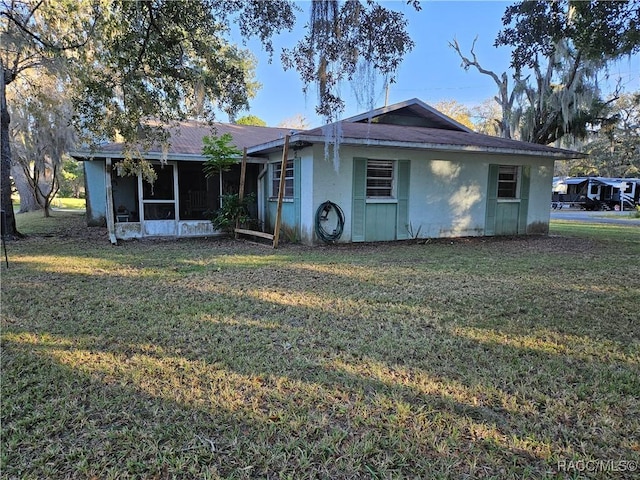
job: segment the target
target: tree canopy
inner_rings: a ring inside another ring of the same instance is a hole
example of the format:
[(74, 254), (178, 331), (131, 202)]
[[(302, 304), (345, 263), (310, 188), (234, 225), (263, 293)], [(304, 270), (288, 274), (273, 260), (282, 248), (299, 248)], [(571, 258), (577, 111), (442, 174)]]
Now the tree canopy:
[(517, 71), (525, 66), (533, 67), (538, 57), (551, 57), (560, 41), (567, 40), (586, 59), (593, 60), (613, 59), (640, 52), (640, 4), (635, 0), (600, 1), (590, 0), (558, 0), (550, 1), (539, 0), (535, 1), (520, 1), (507, 8), (503, 17), (504, 28), (497, 37), (495, 46), (512, 46), (512, 65)]
[(587, 159), (571, 162), (568, 166), (570, 175), (595, 175), (617, 177), (635, 177), (640, 176), (640, 92), (624, 94), (606, 107), (610, 121), (606, 124), (592, 133), (588, 142), (584, 146), (584, 150), (590, 155)]
[(234, 122), (237, 124), (242, 125), (263, 126), (267, 126), (266, 122), (260, 118), (254, 115), (246, 115), (239, 118)]
[[(285, 69), (296, 68), (306, 86), (305, 91), (311, 85), (316, 85), (318, 89), (318, 104), (315, 111), (328, 122), (335, 121), (345, 107), (339, 92), (340, 83), (345, 80), (365, 79), (364, 83), (371, 80), (362, 75), (363, 71), (375, 71), (385, 77), (387, 82), (393, 82), (396, 71), (405, 55), (413, 48), (414, 44), (406, 29), (407, 22), (402, 13), (391, 10), (374, 1), (349, 0), (342, 2), (335, 0), (313, 0), (311, 7), (311, 17), (305, 37), (292, 49), (285, 49), (282, 54), (282, 62)], [(417, 0), (406, 1), (419, 11), (420, 6)]]
[[(272, 37), (283, 30), (292, 30), (298, 8), (292, 0), (144, 0), (77, 0), (72, 2), (61, 0), (3, 0), (0, 16), (1, 24), (0, 78), (2, 111), (2, 208), (10, 211), (10, 230), (15, 231), (11, 205), (8, 167), (12, 161), (8, 137), (9, 113), (6, 107), (5, 88), (26, 70), (35, 68), (55, 72), (64, 71), (77, 81), (73, 95), (75, 111), (73, 123), (78, 133), (87, 144), (118, 139), (129, 145), (169, 141), (164, 127), (176, 120), (192, 117), (212, 120), (216, 109), (225, 112), (232, 118), (247, 105), (259, 85), (253, 77), (255, 58), (230, 42), (231, 25), (237, 25), (242, 37), (258, 37), (269, 55), (273, 54)], [(407, 33), (405, 17), (372, 1), (348, 0), (344, 2), (314, 0), (307, 34), (293, 51), (283, 53), (283, 67), (297, 69), (306, 85), (317, 84), (319, 88), (318, 112), (330, 119), (340, 113), (343, 103), (335, 88), (342, 79), (352, 79), (357, 65), (364, 62), (391, 79), (403, 56), (413, 45)]]

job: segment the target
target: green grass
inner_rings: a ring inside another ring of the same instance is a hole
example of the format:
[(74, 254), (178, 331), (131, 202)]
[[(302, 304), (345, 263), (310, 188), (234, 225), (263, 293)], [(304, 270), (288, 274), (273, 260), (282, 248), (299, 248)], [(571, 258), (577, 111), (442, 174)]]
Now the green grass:
[(73, 209), (84, 210), (86, 207), (86, 200), (83, 198), (68, 198), (56, 197), (52, 203), (54, 208), (67, 209)]
[(533, 478), (633, 478), (632, 472), (566, 470), (577, 461), (640, 461), (640, 293), (638, 228), (552, 223), (552, 237), (435, 241), (422, 245), (410, 243), (305, 248), (288, 244), (278, 249), (228, 240), (134, 241), (111, 247), (103, 231), (84, 228), (82, 215), (59, 212), (49, 222), (49, 237), (43, 224), (19, 215), (20, 229), (31, 236), (8, 245), (10, 267), (2, 270), (2, 478)]
[[(53, 209), (61, 209), (84, 210), (86, 207), (86, 199), (70, 198), (66, 198), (58, 197), (53, 200), (52, 205)], [(20, 197), (16, 195), (12, 196), (14, 212), (18, 212), (20, 208)], [(41, 216), (43, 214), (40, 212)]]

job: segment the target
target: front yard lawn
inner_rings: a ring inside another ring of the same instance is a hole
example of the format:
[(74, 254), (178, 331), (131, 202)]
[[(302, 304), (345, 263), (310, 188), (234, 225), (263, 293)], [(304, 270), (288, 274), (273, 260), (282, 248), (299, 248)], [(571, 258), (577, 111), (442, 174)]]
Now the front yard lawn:
[(601, 226), (595, 235), (576, 224), (553, 223), (551, 237), (475, 239), (307, 248), (288, 244), (277, 250), (233, 240), (134, 241), (113, 247), (102, 232), (83, 227), (81, 214), (54, 213), (52, 234), (44, 235), (41, 220), (29, 238), (8, 244), (10, 268), (2, 267), (2, 478), (298, 478), (632, 478), (634, 462), (640, 461), (640, 236), (638, 227)]

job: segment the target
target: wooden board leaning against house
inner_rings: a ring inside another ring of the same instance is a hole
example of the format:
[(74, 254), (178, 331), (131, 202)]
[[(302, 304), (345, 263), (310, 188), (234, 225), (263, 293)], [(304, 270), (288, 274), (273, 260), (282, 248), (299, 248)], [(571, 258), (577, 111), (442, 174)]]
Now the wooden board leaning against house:
[[(282, 205), (283, 205), (285, 181), (289, 142), (289, 135), (285, 135), (280, 175), (276, 218), (274, 230), (273, 234), (258, 231), (243, 229), (239, 228), (238, 222), (235, 229), (236, 238), (241, 235), (255, 236), (268, 239), (273, 241), (273, 248), (277, 248), (279, 243), (279, 236), (281, 224)], [(244, 196), (244, 183), (246, 171), (246, 163), (247, 159), (246, 148), (244, 148), (241, 169), (239, 195), (239, 200), (242, 201)]]

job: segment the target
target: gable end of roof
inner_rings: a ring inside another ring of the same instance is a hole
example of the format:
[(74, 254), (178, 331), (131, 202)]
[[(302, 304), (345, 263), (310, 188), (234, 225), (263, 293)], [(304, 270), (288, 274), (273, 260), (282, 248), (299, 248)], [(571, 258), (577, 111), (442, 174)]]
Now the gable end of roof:
[(412, 99), (387, 106), (378, 108), (343, 120), (346, 123), (371, 123), (386, 124), (404, 126), (409, 126), (466, 132), (470, 133), (472, 130), (416, 98)]

